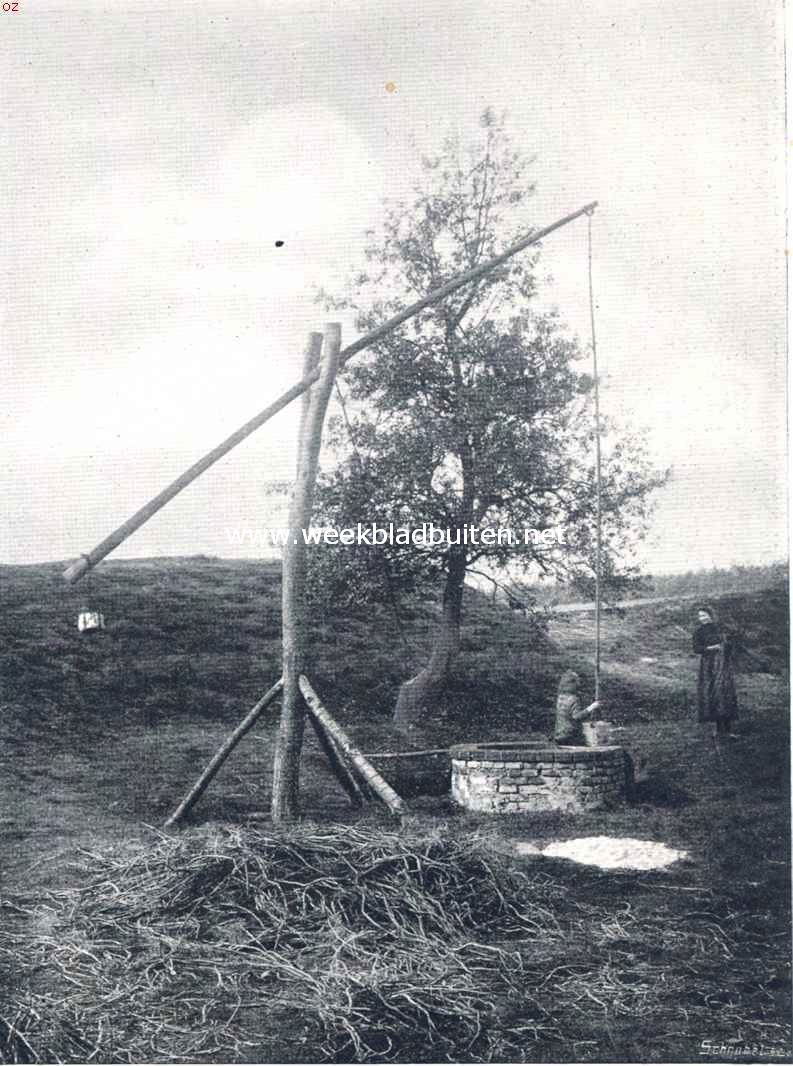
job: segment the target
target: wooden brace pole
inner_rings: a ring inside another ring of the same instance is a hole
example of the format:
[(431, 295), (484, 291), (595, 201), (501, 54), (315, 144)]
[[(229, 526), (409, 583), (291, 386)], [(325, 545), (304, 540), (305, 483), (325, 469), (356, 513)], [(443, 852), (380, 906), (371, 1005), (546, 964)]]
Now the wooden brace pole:
[(394, 752), (381, 752), (371, 753), (364, 756), (365, 758), (388, 759), (398, 759), (403, 760), (416, 757), (421, 757), (433, 755), (448, 755), (451, 749), (446, 748), (442, 749), (435, 749), (413, 750)]
[[(282, 584), (282, 626), (284, 691), (273, 773), (272, 818), (277, 823), (293, 820), (298, 814), (299, 769), (305, 715), (297, 679), (305, 667), (305, 594), (307, 547), (302, 533), (310, 526), (313, 504), (313, 496), (326, 411), (338, 367), (341, 344), (340, 324), (330, 323), (325, 328), (318, 382), (310, 391), (308, 401), (303, 403), (297, 473), (290, 506), (289, 529), (283, 557)], [(306, 354), (306, 366), (317, 356), (317, 335), (312, 333)]]
[(263, 712), (279, 695), (283, 686), (283, 679), (279, 679), (257, 703), (227, 738), (198, 779), (195, 784), (164, 824), (166, 828), (177, 824), (195, 805), (230, 754), (240, 741), (250, 730)]
[(314, 715), (309, 715), (310, 720), (318, 741), (333, 771), (342, 787), (347, 794), (353, 806), (361, 808), (364, 802), (364, 795), (361, 787), (351, 772), (345, 764), (331, 737), (320, 722)]
[(404, 801), (352, 743), (346, 734), (322, 704), (306, 676), (300, 675), (299, 686), (311, 714), (319, 721), (360, 773), (363, 778), (376, 794), (395, 815), (400, 816), (407, 810)]
[[(318, 369), (314, 370), (200, 459), (140, 509), (91, 551), (82, 555), (62, 573), (68, 583), (74, 583), (122, 543), (181, 491), (216, 462), (312, 386), (319, 376)], [(539, 242), (545, 237), (594, 209), (598, 202), (593, 202), (546, 227), (526, 236), (486, 263), (465, 272), (404, 309), (374, 330), (355, 341), (340, 353), (339, 366), (343, 365), (356, 354), (372, 345), (425, 308), (438, 302), (464, 286), (480, 279), (518, 253)]]

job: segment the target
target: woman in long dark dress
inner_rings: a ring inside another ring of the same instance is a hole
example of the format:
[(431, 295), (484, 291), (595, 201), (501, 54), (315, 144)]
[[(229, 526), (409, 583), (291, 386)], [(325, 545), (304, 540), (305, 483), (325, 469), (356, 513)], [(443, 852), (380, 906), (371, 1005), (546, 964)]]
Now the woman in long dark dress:
[(731, 639), (718, 624), (711, 607), (700, 607), (697, 614), (699, 624), (693, 633), (693, 651), (700, 656), (698, 687), (698, 718), (700, 722), (708, 722), (712, 724), (713, 735), (732, 735), (732, 723), (739, 713), (732, 666), (734, 646)]

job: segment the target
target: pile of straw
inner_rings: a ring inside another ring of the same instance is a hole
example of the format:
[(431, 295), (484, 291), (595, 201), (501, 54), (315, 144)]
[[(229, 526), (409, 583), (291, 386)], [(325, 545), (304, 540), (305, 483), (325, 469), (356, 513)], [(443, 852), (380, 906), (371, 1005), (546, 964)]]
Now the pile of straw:
[(472, 844), (433, 837), (413, 839), (372, 829), (306, 828), (279, 835), (240, 829), (195, 830), (178, 837), (161, 837), (150, 850), (85, 856), (84, 888), (31, 911), (27, 930), (0, 938), (0, 964), (25, 961), (18, 985), (27, 990), (0, 1014), (0, 1057), (11, 1062), (60, 1061), (137, 1062), (276, 1061), (285, 1054), (329, 1061), (509, 1059), (530, 1040), (553, 1035), (546, 1014), (523, 989), (521, 956), (509, 944), (555, 935), (552, 914), (532, 898), (525, 876), (496, 867), (494, 858)]
[(532, 861), (524, 875), (476, 839), (380, 830), (370, 826), (299, 827), (285, 834), (228, 828), (197, 829), (120, 852), (84, 856), (81, 889), (35, 905), (0, 899), (0, 985), (0, 1062), (102, 1062), (457, 1061), (689, 1061), (705, 1039), (769, 1047), (778, 1058), (791, 1046), (785, 1000), (790, 987), (789, 936), (763, 904), (762, 885), (689, 885), (662, 873), (602, 872), (579, 866), (573, 876), (555, 860)]

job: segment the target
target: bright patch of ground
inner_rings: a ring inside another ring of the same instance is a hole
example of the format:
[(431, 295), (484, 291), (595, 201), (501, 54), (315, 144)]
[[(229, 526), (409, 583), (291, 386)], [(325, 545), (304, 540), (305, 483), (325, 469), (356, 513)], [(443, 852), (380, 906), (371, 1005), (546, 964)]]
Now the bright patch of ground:
[(604, 869), (623, 869), (646, 870), (663, 868), (680, 859), (687, 857), (687, 852), (671, 848), (664, 844), (631, 838), (618, 838), (599, 836), (553, 842), (542, 849), (531, 843), (519, 843), (514, 847), (518, 854), (565, 858), (587, 865), (595, 865)]

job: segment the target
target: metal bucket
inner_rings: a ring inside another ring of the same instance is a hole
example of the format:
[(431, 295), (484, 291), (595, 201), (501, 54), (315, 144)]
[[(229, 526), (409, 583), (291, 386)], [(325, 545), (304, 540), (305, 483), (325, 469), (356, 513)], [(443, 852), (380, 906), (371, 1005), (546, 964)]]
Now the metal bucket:
[(587, 746), (592, 747), (608, 746), (614, 743), (613, 736), (613, 724), (608, 721), (597, 721), (582, 723), (582, 729), (585, 742)]

